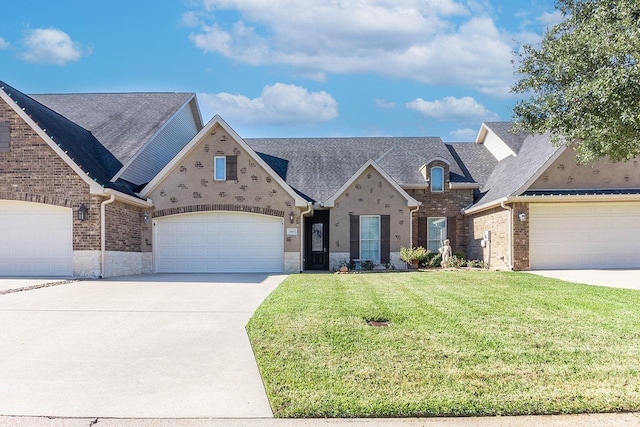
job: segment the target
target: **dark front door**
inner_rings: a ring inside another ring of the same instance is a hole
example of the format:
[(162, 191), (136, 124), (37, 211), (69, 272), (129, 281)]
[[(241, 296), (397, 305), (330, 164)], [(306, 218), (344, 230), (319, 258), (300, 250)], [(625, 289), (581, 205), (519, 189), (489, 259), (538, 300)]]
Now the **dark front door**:
[(305, 218), (305, 248), (306, 252), (305, 257), (305, 268), (309, 270), (329, 270), (329, 253), (328, 249), (329, 239), (329, 211), (315, 211), (313, 217)]

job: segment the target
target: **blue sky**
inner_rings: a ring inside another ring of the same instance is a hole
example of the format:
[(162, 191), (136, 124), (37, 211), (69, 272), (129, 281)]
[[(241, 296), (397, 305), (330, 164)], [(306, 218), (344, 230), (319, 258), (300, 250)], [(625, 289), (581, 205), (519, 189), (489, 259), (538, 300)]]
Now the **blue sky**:
[(219, 113), (242, 137), (382, 136), (439, 136), (446, 141), (473, 141), (482, 121), (510, 120), (516, 98), (508, 91), (515, 78), (511, 61), (520, 44), (537, 42), (546, 28), (561, 19), (553, 7), (553, 0), (516, 1), (512, 0), (124, 0), (95, 1), (77, 0), (8, 1), (2, 7), (3, 21), (0, 31), (0, 79), (26, 93), (43, 93), (181, 91), (197, 93), (204, 121)]

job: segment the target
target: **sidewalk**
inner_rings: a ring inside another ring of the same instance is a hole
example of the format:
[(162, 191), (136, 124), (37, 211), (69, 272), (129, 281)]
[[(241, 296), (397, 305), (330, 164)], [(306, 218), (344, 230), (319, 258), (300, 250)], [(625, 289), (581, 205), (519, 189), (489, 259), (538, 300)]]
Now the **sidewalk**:
[(513, 427), (565, 427), (569, 426), (590, 427), (623, 427), (640, 426), (640, 413), (615, 413), (613, 414), (593, 414), (507, 417), (429, 418), (383, 419), (275, 419), (267, 418), (257, 419), (253, 418), (224, 419), (121, 419), (99, 418), (59, 418), (37, 417), (14, 417), (0, 416), (0, 427), (145, 427), (297, 427), (333, 427), (338, 426), (361, 427)]

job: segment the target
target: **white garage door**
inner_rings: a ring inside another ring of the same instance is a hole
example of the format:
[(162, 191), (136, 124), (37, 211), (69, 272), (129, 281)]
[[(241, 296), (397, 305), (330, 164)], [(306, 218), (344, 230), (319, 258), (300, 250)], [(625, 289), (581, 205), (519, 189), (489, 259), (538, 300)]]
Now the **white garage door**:
[(282, 272), (284, 251), (283, 218), (235, 212), (204, 212), (170, 216), (156, 219), (154, 229), (154, 253), (155, 271), (162, 272)]
[(584, 204), (530, 204), (530, 263), (532, 269), (610, 268), (640, 268), (640, 203), (614, 203)]
[(72, 209), (37, 203), (10, 201), (0, 201), (0, 276), (72, 276)]

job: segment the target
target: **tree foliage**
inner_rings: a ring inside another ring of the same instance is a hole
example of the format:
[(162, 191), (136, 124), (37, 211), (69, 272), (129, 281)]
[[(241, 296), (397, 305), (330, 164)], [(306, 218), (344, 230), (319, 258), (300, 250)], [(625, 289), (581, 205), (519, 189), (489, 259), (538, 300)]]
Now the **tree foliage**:
[(640, 155), (640, 0), (557, 0), (556, 7), (563, 13), (564, 21), (548, 30), (539, 46), (525, 45), (521, 51), (517, 68), (521, 78), (512, 88), (513, 92), (525, 94), (530, 97), (517, 103), (514, 109), (514, 118), (518, 128), (537, 133), (551, 132), (555, 143), (562, 144), (575, 144), (579, 161), (588, 162), (607, 156), (614, 161), (625, 161)]

